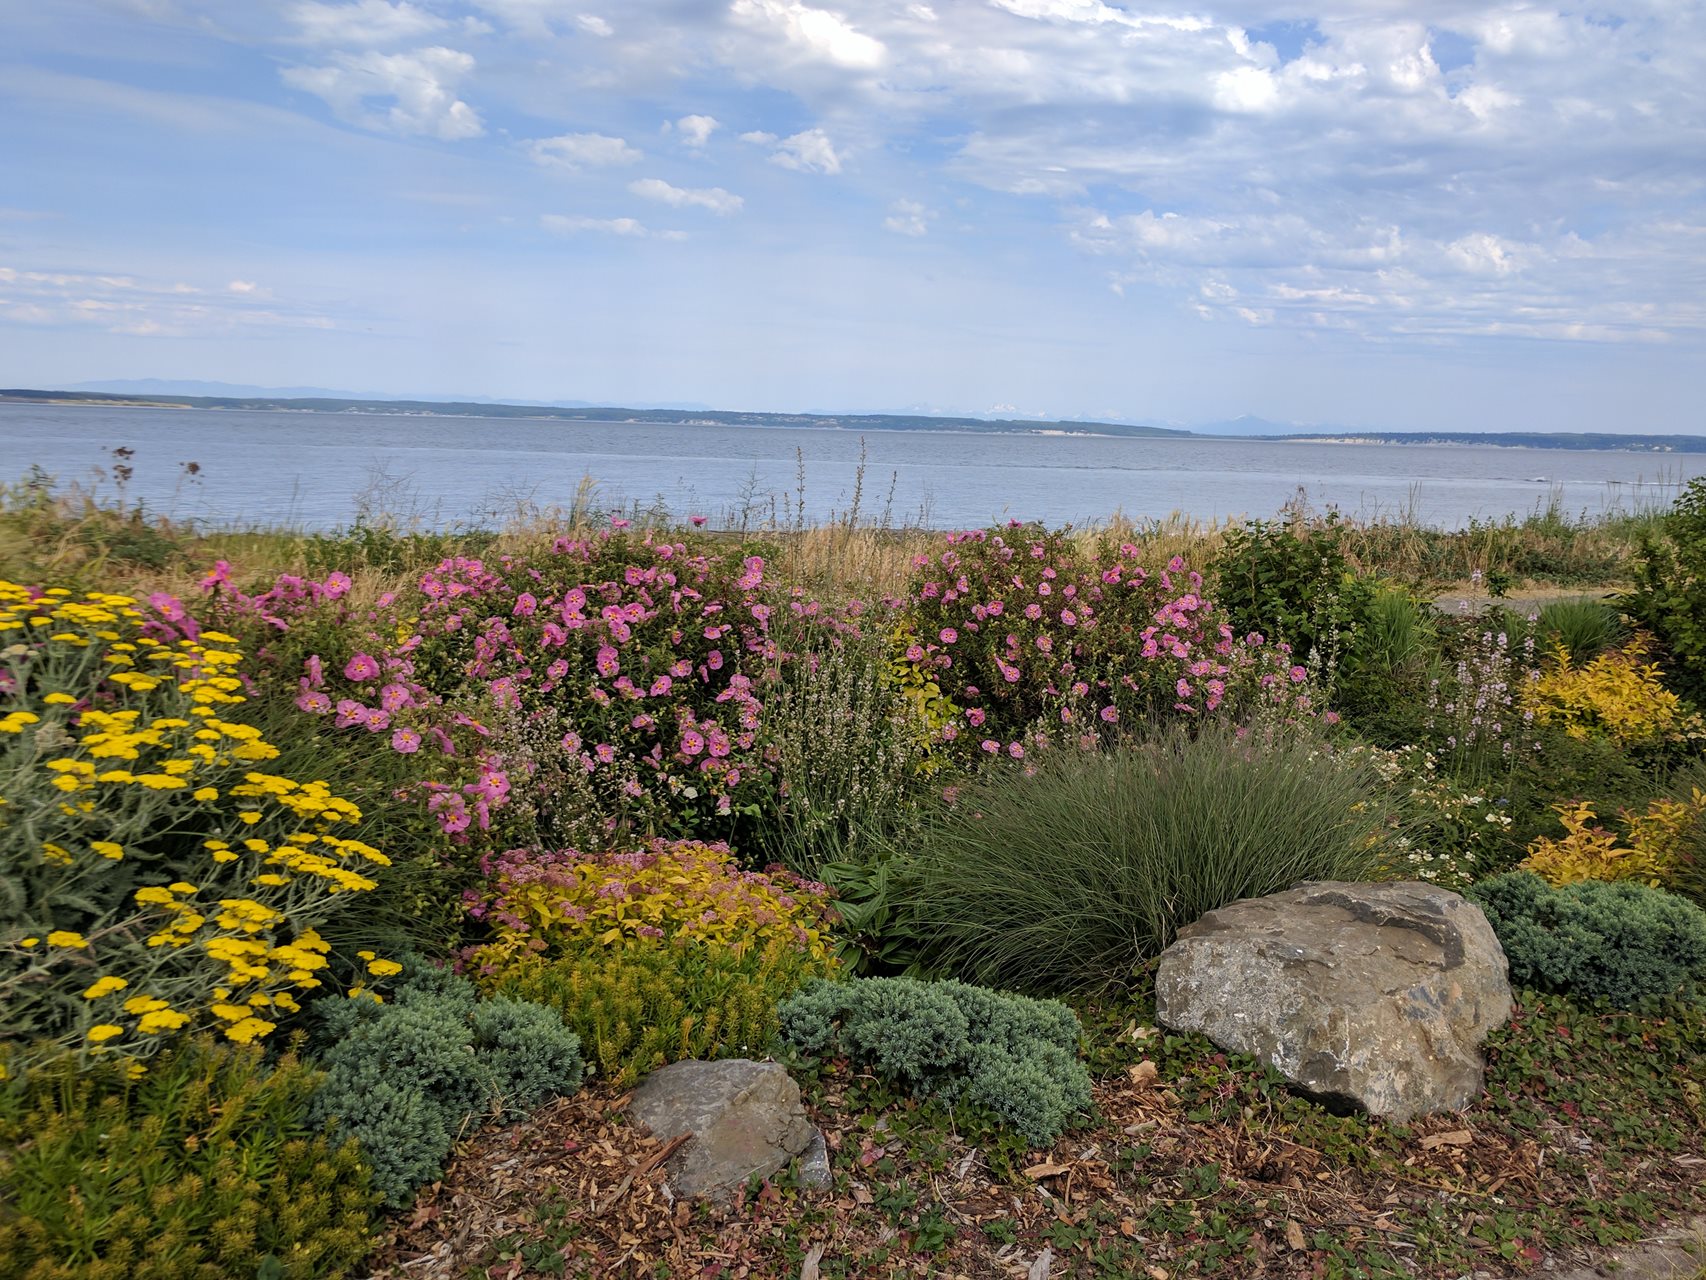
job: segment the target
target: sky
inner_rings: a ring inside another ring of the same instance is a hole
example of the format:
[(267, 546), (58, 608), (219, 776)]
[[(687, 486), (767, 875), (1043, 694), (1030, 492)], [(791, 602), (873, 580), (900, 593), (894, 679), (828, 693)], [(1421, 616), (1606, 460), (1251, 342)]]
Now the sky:
[(156, 377), (432, 396), (693, 404), (745, 410), (975, 413), (1199, 424), (1249, 414), (1280, 422), (1402, 429), (1706, 432), (1706, 2), (1617, 0), (1601, 5), (1378, 0), (1223, 0), (1150, 6), (1085, 0), (431, 0), (0, 0), (0, 386)]

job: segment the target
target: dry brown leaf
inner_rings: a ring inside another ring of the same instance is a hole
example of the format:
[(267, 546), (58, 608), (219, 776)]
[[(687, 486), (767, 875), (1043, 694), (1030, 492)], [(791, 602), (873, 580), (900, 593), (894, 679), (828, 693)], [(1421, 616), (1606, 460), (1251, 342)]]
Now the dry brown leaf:
[(1132, 1086), (1139, 1088), (1146, 1088), (1153, 1084), (1158, 1078), (1158, 1066), (1152, 1061), (1146, 1059), (1128, 1068), (1127, 1074)]
[(1044, 1162), (1027, 1167), (1024, 1171), (1025, 1175), (1035, 1180), (1057, 1176), (1069, 1172), (1069, 1166), (1050, 1162)]
[(1302, 1228), (1295, 1220), (1288, 1220), (1285, 1227), (1285, 1236), (1288, 1246), (1295, 1251), (1303, 1251), (1307, 1246), (1306, 1238)]
[(803, 1257), (799, 1280), (819, 1280), (820, 1274), (819, 1266), (826, 1247), (824, 1242), (817, 1242), (808, 1249)]
[(1473, 1143), (1474, 1137), (1473, 1133), (1467, 1130), (1457, 1130), (1437, 1134), (1427, 1135), (1420, 1140), (1420, 1146), (1426, 1150), (1431, 1150), (1443, 1145), (1469, 1145)]

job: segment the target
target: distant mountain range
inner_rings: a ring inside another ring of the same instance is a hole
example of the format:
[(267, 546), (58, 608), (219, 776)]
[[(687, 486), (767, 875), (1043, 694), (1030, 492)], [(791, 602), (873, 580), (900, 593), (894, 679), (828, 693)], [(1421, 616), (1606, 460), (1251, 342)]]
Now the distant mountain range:
[(1432, 445), (1470, 445), (1582, 450), (1706, 453), (1706, 437), (1681, 435), (1521, 432), (1397, 432), (1348, 427), (1300, 427), (1247, 416), (1188, 429), (1122, 422), (947, 416), (929, 414), (787, 413), (714, 410), (690, 404), (614, 406), (572, 401), (546, 403), (472, 398), (450, 401), (336, 393), (319, 387), (263, 388), (232, 384), (147, 379), (80, 384), (70, 389), (0, 389), (0, 403), (73, 404), (405, 416), (447, 416), (812, 429), (975, 432), (1083, 436), (1200, 438), (1222, 437), (1291, 442)]

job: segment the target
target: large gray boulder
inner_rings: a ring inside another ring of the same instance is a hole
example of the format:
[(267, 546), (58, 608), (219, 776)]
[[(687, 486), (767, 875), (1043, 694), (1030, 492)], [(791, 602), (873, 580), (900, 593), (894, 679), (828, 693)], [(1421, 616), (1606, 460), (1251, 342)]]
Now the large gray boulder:
[(1157, 1021), (1172, 1029), (1202, 1032), (1220, 1047), (1254, 1056), (1329, 1105), (1347, 1105), (1396, 1119), (1467, 1106), (1481, 1091), (1484, 1069), (1481, 1046), (1487, 1033), (1506, 1021), (1512, 1009), (1507, 960), (1481, 909), (1454, 893), (1420, 882), (1378, 884), (1313, 882), (1268, 897), (1241, 901), (1209, 913), (1183, 930), (1160, 958), (1156, 976)]
[(797, 1085), (780, 1065), (740, 1059), (709, 1061), (683, 1061), (660, 1068), (645, 1079), (631, 1097), (627, 1113), (665, 1144), (684, 1134), (692, 1135), (665, 1165), (668, 1185), (677, 1196), (730, 1201), (752, 1176), (769, 1177), (796, 1157), (807, 1155), (803, 1173), (809, 1181), (821, 1156), (821, 1136), (805, 1115)]

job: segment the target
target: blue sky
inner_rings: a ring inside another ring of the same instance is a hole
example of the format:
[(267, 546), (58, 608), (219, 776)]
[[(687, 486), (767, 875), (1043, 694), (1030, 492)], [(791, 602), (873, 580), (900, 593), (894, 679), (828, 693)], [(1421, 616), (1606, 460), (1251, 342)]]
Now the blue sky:
[(1082, 0), (428, 0), (0, 0), (0, 385), (147, 377), (617, 403), (685, 401), (743, 409), (977, 412), (1194, 423), (1238, 416), (1397, 428), (1706, 431), (1706, 4), (1667, 0), (1565, 9), (1537, 3), (1240, 0), (1158, 7)]

